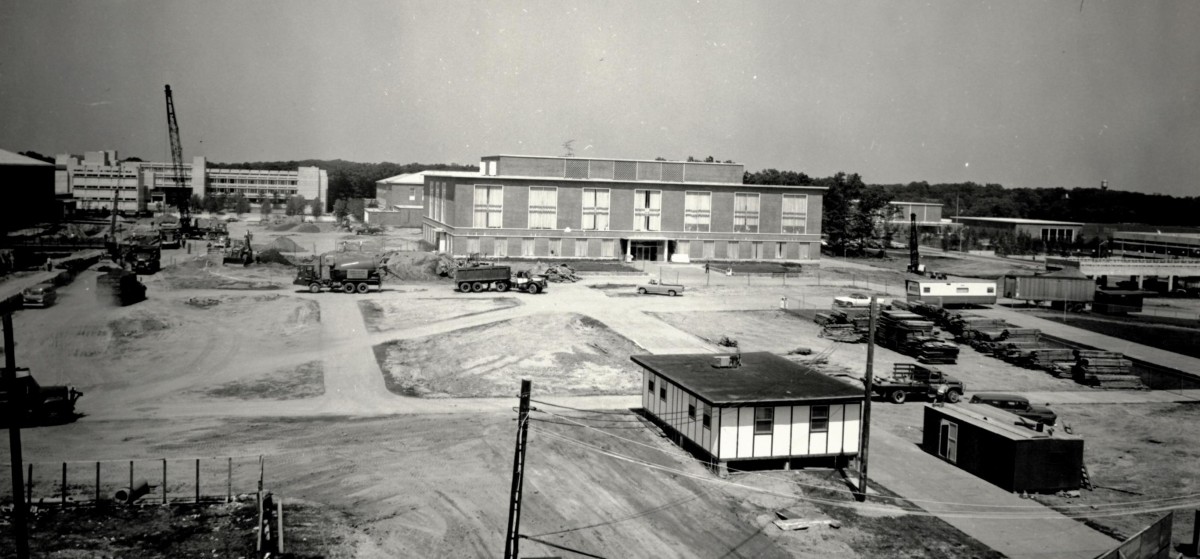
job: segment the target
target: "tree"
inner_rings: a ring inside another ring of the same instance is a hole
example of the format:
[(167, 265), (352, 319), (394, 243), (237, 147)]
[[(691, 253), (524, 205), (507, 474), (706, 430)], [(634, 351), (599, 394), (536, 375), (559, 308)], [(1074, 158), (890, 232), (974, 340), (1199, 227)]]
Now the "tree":
[(194, 193), (186, 201), (186, 205), (190, 208), (196, 210), (202, 210), (204, 206), (203, 198), (198, 194)]
[(212, 195), (205, 195), (202, 200), (202, 207), (207, 212), (214, 213), (221, 209), (220, 203), (216, 196)]
[(269, 200), (264, 199), (260, 207), (260, 211), (263, 216), (270, 216), (274, 208), (272, 202)]
[(297, 195), (293, 195), (286, 200), (285, 207), (285, 215), (289, 216), (302, 215), (306, 204), (305, 199), (301, 196)]
[(345, 199), (337, 199), (333, 205), (333, 212), (336, 218), (339, 223), (345, 219), (348, 213), (347, 208), (347, 203)]
[(351, 215), (360, 220), (364, 219), (365, 215), (365, 201), (361, 198), (352, 198), (347, 203), (347, 212)]
[(232, 205), (235, 212), (240, 214), (251, 212), (251, 205), (248, 199), (244, 195), (239, 192), (232, 197)]
[(324, 206), (323, 202), (319, 199), (315, 199), (311, 201), (311, 212), (314, 219), (320, 218), (324, 212)]

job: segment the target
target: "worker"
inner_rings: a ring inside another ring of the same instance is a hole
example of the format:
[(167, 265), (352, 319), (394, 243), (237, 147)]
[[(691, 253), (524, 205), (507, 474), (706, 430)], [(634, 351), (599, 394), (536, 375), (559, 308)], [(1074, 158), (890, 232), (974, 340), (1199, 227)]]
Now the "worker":
[(704, 266), (704, 271), (706, 275), (710, 273), (710, 265), (707, 261)]
[(52, 259), (48, 258), (45, 264), (46, 271), (52, 271), (53, 269), (54, 264)]
[(933, 402), (934, 407), (943, 407), (948, 390), (948, 384), (938, 384), (931, 398)]

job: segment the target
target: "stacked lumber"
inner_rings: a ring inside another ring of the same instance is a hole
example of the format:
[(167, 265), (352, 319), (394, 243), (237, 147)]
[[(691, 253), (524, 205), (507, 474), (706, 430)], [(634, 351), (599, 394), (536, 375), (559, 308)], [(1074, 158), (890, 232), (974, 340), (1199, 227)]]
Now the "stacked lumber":
[(942, 363), (953, 364), (957, 362), (959, 348), (954, 344), (933, 336), (935, 323), (911, 311), (892, 310), (881, 312), (876, 331), (876, 342), (883, 346), (914, 357), (924, 363)]
[(1096, 350), (1075, 350), (1074, 354), (1076, 358), (1072, 372), (1074, 380), (1079, 383), (1106, 389), (1140, 389), (1145, 388), (1140, 377), (1132, 371), (1132, 362), (1121, 353)]
[(829, 312), (817, 313), (814, 317), (814, 322), (823, 327), (819, 336), (841, 342), (856, 343), (865, 341), (869, 330), (870, 308), (839, 307), (834, 305)]

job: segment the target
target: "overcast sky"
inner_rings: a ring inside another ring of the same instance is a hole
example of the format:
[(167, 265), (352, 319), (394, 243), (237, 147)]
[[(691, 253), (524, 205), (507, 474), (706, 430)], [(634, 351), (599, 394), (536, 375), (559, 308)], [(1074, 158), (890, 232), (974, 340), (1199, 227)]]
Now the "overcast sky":
[(1071, 0), (996, 1), (561, 2), (451, 2), (1, 1), (0, 7), (0, 149), (54, 153), (109, 149), (150, 160), (170, 160), (162, 85), (173, 88), (186, 160), (198, 154), (222, 162), (316, 158), (367, 161), (475, 163), (489, 153), (563, 155), (562, 143), (573, 138), (576, 156), (679, 159), (711, 155), (743, 163), (749, 171), (775, 167), (823, 177), (840, 170), (860, 173), (868, 183), (990, 181), (1009, 186), (1096, 186), (1105, 178), (1114, 189), (1200, 195), (1200, 1)]

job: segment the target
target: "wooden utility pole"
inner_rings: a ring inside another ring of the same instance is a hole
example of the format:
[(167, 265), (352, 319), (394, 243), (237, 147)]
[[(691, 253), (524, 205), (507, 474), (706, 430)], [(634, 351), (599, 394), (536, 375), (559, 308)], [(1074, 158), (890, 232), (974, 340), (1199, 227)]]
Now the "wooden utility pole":
[(15, 345), (11, 313), (4, 313), (2, 317), (5, 358), (5, 365), (3, 371), (3, 382), (9, 398), (9, 429), (12, 487), (13, 509), (12, 526), (16, 555), (18, 559), (29, 559), (29, 551), (26, 513), (25, 490), (23, 476), (23, 463), (20, 425), (23, 419), (24, 395), (17, 383), (16, 376)]
[(870, 426), (870, 416), (873, 385), (873, 363), (874, 355), (877, 301), (876, 297), (872, 296), (870, 301), (869, 314), (867, 348), (868, 352), (865, 373), (864, 383), (865, 393), (863, 409), (859, 460), (859, 497), (861, 501), (865, 501), (867, 496), (867, 479)]
[(516, 559), (518, 555), (520, 514), (527, 434), (531, 384), (531, 380), (523, 379), (521, 385), (517, 435), (515, 448), (507, 532), (504, 559)]

